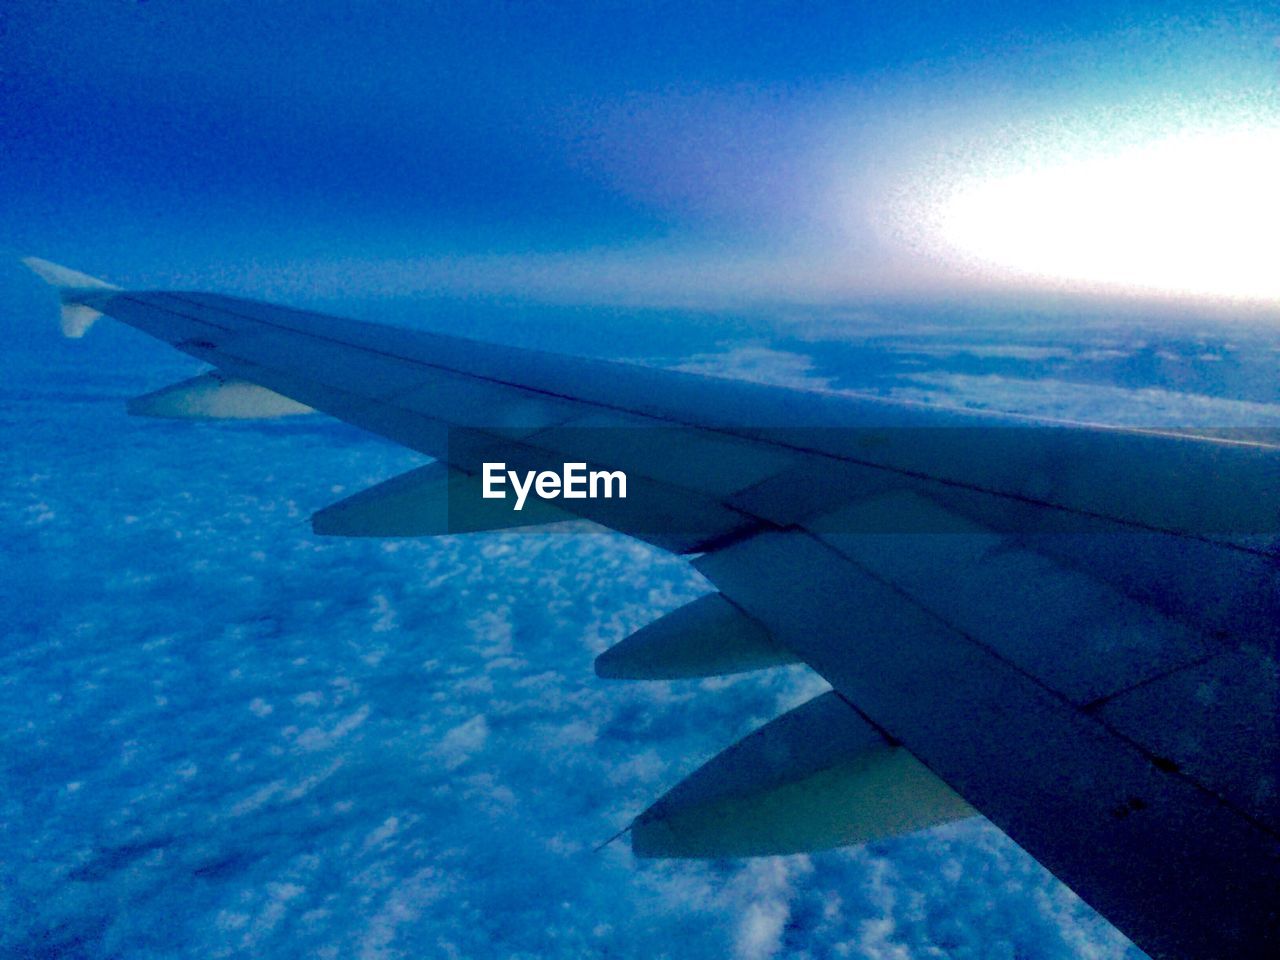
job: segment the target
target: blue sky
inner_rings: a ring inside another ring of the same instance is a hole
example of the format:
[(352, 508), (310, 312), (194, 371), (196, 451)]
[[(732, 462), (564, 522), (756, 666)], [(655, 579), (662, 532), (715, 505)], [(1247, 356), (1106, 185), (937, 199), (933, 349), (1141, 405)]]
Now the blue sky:
[[(742, 863), (638, 863), (622, 843), (590, 849), (715, 752), (823, 687), (803, 668), (687, 684), (602, 684), (590, 660), (629, 632), (707, 589), (682, 561), (621, 538), (493, 536), (354, 543), (313, 538), (304, 522), (313, 510), (420, 463), (420, 458), (333, 422), (180, 425), (127, 418), (125, 400), (197, 372), (196, 364), (105, 321), (82, 343), (58, 339), (52, 295), (16, 265), (18, 255), (43, 256), (124, 284), (215, 289), (517, 342), (659, 362), (744, 377), (1093, 420), (1248, 425), (1280, 423), (1272, 294), (1249, 255), (1276, 202), (1248, 157), (1269, 159), (1276, 127), (1280, 16), (1234, 4), (553, 4), (9, 3), (0, 12), (0, 321), (8, 347), (0, 400), (0, 628), (0, 952), (22, 956), (529, 956), (1130, 958), (1138, 951), (1008, 840), (980, 820), (849, 851)], [(1073, 211), (1042, 206), (1097, 171), (1128, 220), (1147, 209), (1180, 247), (1155, 251), (1197, 282), (1187, 294), (1151, 261), (1125, 258), (1132, 223), (1103, 224), (1079, 245), (1121, 265), (1120, 282), (1051, 229), (1020, 237), (1019, 206), (1072, 220)], [(1061, 276), (1015, 258), (962, 214), (975, 204), (1024, 248), (1074, 265)], [(1124, 208), (1136, 179), (1156, 183), (1155, 206)]]
[(931, 190), (1048, 151), (1146, 138), (1225, 118), (1259, 129), (1277, 125), (1280, 17), (1235, 4), (904, 3), (900, 4), (315, 4), (19, 3), (5, 10), (0, 186), (14, 250), (77, 261), (126, 281), (179, 277), (291, 293), (365, 285), (387, 295), (458, 290), (663, 304), (683, 299), (831, 300), (877, 293), (911, 297), (957, 286), (956, 267), (930, 242)]

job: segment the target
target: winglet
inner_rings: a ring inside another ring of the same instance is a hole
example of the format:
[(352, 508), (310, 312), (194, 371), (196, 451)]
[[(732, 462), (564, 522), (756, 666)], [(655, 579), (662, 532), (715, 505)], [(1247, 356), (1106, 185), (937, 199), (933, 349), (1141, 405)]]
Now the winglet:
[(80, 300), (86, 295), (118, 290), (121, 288), (92, 277), (37, 257), (28, 257), (21, 260), (25, 265), (49, 284), (58, 289), (62, 301), (61, 316), (61, 330), (66, 337), (81, 338), (102, 313)]
[(120, 288), (104, 281), (37, 257), (25, 257), (21, 262), (48, 283), (61, 291), (76, 292), (88, 290), (119, 290)]

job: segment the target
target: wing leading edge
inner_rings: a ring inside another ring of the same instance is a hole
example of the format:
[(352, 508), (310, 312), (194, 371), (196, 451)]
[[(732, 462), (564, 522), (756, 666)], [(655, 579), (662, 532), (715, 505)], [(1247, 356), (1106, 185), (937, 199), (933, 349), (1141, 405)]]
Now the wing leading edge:
[[(1269, 956), (1276, 947), (1280, 896), (1276, 652), (1280, 623), (1274, 531), (1280, 530), (1280, 445), (1064, 425), (1039, 430), (942, 409), (768, 387), (493, 345), (206, 294), (124, 291), (41, 260), (27, 264), (60, 289), (67, 335), (79, 335), (98, 314), (110, 315), (209, 363), (253, 403), (228, 404), (207, 381), (165, 395), (164, 409), (267, 410), (314, 408), (440, 459), (441, 463), (317, 514), (317, 530), (362, 534), (493, 528), (493, 512), (455, 511), (449, 498), (473, 487), (477, 463), (488, 458), (530, 463), (570, 456), (626, 470), (638, 495), (604, 509), (589, 501), (557, 501), (557, 507), (687, 555), (721, 593), (602, 659), (617, 676), (688, 675), (803, 660), (833, 684), (838, 696), (771, 724), (691, 777), (637, 820), (634, 842), (641, 853), (764, 852), (862, 840), (980, 810), (1155, 957)], [(813, 752), (824, 731), (833, 749)]]

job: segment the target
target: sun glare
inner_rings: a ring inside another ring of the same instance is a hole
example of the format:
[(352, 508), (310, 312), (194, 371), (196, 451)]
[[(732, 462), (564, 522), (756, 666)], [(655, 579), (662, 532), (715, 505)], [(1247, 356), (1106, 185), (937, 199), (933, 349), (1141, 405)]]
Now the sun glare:
[(1106, 142), (1049, 159), (1006, 164), (983, 175), (969, 175), (942, 192), (930, 217), (941, 251), (988, 276), (1147, 293), (1182, 294), (1245, 300), (1280, 300), (1280, 126), (1251, 126), (1180, 132), (1108, 149)]

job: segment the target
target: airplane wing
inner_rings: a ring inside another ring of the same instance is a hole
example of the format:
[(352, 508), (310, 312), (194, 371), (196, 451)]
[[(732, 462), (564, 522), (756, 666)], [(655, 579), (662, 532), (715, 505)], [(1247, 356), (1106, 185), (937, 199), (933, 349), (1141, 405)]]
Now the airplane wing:
[[(26, 262), (61, 291), (65, 332), (79, 336), (101, 314), (110, 315), (211, 365), (212, 372), (131, 402), (132, 413), (177, 417), (278, 416), (318, 410), (434, 457), (437, 461), (326, 508), (312, 519), (318, 534), (402, 537), (587, 519), (688, 556), (715, 591), (645, 627), (599, 658), (596, 672), (607, 677), (701, 677), (803, 660), (834, 689), (764, 726), (673, 788), (631, 824), (632, 846), (640, 856), (743, 856), (822, 849), (901, 833), (981, 812), (1154, 957), (1272, 957), (1280, 943), (1280, 674), (1276, 647), (1280, 629), (1280, 445), (1274, 437), (1108, 429), (773, 387), (488, 344), (202, 293), (120, 290), (44, 261)], [(486, 493), (488, 463), (521, 476), (579, 463), (606, 481), (622, 473), (627, 496), (529, 497), (526, 511)]]

